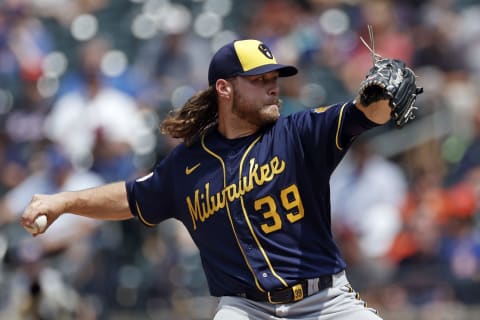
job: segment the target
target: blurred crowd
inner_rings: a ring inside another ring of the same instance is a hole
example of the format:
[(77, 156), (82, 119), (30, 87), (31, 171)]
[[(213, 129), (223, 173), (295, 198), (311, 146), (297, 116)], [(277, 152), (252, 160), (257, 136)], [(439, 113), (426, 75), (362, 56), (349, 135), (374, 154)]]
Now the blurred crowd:
[(301, 71), (297, 77), (281, 79), (283, 114), (355, 98), (360, 82), (372, 64), (371, 52), (360, 42), (360, 36), (369, 42), (368, 25), (373, 27), (375, 52), (382, 56), (401, 59), (413, 68), (425, 93), (419, 97), (417, 119), (398, 131), (389, 125), (372, 130), (356, 142), (332, 177), (332, 224), (346, 261), (351, 282), (372, 306), (391, 314), (416, 313), (419, 319), (450, 319), (442, 307), (448, 306), (453, 319), (462, 319), (463, 308), (480, 306), (480, 42), (480, 1), (468, 0), (391, 1), (387, 0), (118, 0), (0, 0), (0, 319), (121, 319), (121, 315), (136, 314), (148, 319), (209, 319), (216, 304), (208, 292), (197, 252), (185, 230), (172, 220), (150, 230), (136, 221), (103, 222), (67, 215), (55, 223), (47, 233), (34, 239), (20, 227), (19, 218), (33, 194), (80, 189), (145, 175), (177, 142), (158, 133), (158, 123), (170, 109), (181, 106), (194, 92), (207, 86), (207, 68), (213, 52), (226, 42), (238, 38), (257, 38), (269, 45), (279, 61), (297, 65)]

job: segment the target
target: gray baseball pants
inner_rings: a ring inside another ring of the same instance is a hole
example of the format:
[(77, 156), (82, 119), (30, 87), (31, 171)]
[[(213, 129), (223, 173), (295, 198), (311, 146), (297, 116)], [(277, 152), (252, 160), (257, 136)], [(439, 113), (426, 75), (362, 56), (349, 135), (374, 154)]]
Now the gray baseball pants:
[(317, 320), (381, 320), (374, 309), (366, 307), (365, 302), (359, 299), (358, 294), (353, 290), (348, 281), (344, 273), (334, 276), (332, 288), (326, 289), (295, 303), (285, 304), (272, 304), (265, 302), (257, 302), (244, 298), (227, 296), (220, 299), (214, 320), (286, 320), (290, 319)]

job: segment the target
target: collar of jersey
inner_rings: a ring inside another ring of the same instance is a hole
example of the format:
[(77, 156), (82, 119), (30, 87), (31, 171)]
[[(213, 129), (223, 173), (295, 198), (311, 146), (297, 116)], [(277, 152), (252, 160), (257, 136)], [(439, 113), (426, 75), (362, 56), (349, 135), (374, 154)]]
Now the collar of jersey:
[(220, 133), (217, 126), (214, 130), (212, 130), (211, 134), (213, 138), (221, 143), (223, 143), (230, 146), (235, 146), (241, 144), (243, 144), (256, 138), (264, 132), (264, 129), (260, 130), (253, 134), (241, 137), (230, 139), (227, 138)]

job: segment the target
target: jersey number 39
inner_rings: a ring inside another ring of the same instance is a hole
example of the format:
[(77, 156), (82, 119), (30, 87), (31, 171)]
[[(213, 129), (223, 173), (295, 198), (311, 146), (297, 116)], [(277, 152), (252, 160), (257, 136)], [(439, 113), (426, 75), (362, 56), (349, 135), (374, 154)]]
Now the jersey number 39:
[[(267, 234), (280, 230), (282, 227), (282, 219), (277, 210), (277, 204), (274, 198), (271, 195), (255, 200), (254, 205), (255, 211), (262, 213), (266, 223), (261, 224), (261, 228), (264, 233)], [(286, 212), (286, 219), (292, 224), (300, 220), (304, 217), (304, 209), (297, 186), (294, 184), (281, 190), (280, 195), (281, 204)]]

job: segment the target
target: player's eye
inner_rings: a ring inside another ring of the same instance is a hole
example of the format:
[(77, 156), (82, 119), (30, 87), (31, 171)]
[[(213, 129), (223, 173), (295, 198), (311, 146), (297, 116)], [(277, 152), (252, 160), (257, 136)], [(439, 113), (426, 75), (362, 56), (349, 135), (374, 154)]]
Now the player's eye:
[(265, 84), (275, 82), (276, 82), (278, 78), (278, 74), (268, 74), (266, 75), (260, 75), (249, 78), (249, 81), (254, 82), (252, 83)]

